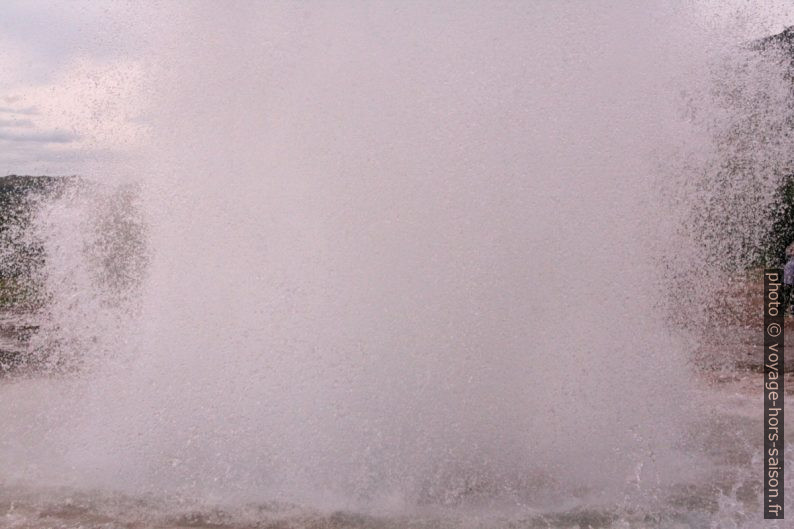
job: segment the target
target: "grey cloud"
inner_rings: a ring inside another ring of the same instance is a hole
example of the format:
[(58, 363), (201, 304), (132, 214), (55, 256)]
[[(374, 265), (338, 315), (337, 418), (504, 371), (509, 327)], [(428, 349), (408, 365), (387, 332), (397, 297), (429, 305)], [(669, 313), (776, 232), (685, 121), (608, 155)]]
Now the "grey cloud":
[(34, 126), (33, 122), (29, 119), (10, 119), (0, 118), (0, 127), (30, 128)]
[(31, 107), (16, 108), (10, 107), (0, 107), (0, 113), (14, 114), (31, 115), (35, 115), (40, 114), (36, 107), (31, 106)]
[(75, 134), (63, 131), (47, 131), (24, 133), (18, 133), (0, 130), (0, 140), (15, 142), (53, 143), (69, 143), (74, 141), (79, 138)]
[(0, 145), (4, 145), (0, 150), (0, 174), (40, 174), (59, 175), (78, 174), (83, 171), (86, 158), (90, 158), (95, 163), (110, 164), (125, 159), (115, 152), (104, 149), (56, 149), (53, 144), (15, 143), (6, 143), (0, 140)]
[(14, 75), (15, 85), (21, 82), (39, 84), (48, 82), (67, 64), (76, 57), (87, 56), (111, 61), (123, 55), (140, 53), (153, 29), (153, 23), (148, 20), (146, 24), (135, 22), (154, 8), (144, 5), (136, 6), (131, 3), (98, 2), (94, 0), (3, 0), (0, 15), (0, 34), (20, 48), (29, 59)]

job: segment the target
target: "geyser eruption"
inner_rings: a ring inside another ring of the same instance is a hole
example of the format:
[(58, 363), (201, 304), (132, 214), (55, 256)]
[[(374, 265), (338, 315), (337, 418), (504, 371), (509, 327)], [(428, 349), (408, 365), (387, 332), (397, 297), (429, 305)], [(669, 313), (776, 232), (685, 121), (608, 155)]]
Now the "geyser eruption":
[[(283, 500), (322, 507), (408, 510), (423, 505), (513, 505), (562, 509), (597, 503), (644, 505), (674, 476), (683, 476), (684, 454), (676, 452), (689, 397), (684, 351), (664, 319), (659, 240), (667, 213), (654, 195), (660, 159), (679, 133), (676, 86), (700, 44), (696, 28), (676, 11), (625, 2), (602, 8), (548, 3), (487, 6), (241, 6), (236, 10), (196, 4), (170, 15), (178, 22), (159, 50), (153, 72), (152, 141), (135, 170), (147, 232), (146, 266), (125, 304), (101, 303), (109, 283), (91, 280), (75, 285), (50, 273), (50, 290), (70, 303), (53, 304), (51, 332), (75, 332), (76, 319), (103, 323), (62, 353), (82, 360), (81, 372), (54, 381), (44, 401), (5, 411), (12, 434), (0, 447), (5, 478), (110, 490), (175, 494), (233, 502)], [(91, 256), (96, 244), (79, 242), (71, 255)], [(50, 259), (48, 267), (86, 266)], [(77, 230), (60, 230), (59, 236), (71, 241)]]
[[(654, 467), (652, 454), (663, 451), (678, 406), (669, 389), (685, 381), (676, 351), (652, 316), (654, 273), (645, 245), (654, 213), (647, 205), (648, 153), (665, 125), (658, 116), (666, 100), (647, 106), (664, 59), (651, 36), (615, 40), (609, 16), (534, 8), (422, 12), (360, 11), (339, 6), (321, 14), (268, 8), (235, 13), (190, 10), (190, 33), (215, 37), (178, 43), (175, 56), (188, 63), (166, 68), (164, 117), (153, 158), (153, 261), (142, 323), (144, 342), (131, 365), (98, 386), (105, 415), (122, 418), (108, 449), (140, 436), (154, 416), (161, 422), (134, 447), (142, 456), (120, 459), (126, 477), (141, 484), (241, 490), (285, 497), (399, 498), (409, 502), (462, 502), (466, 496), (509, 496), (522, 500), (579, 483), (583, 489), (602, 490), (656, 475), (636, 477), (637, 466)], [(581, 51), (580, 27), (599, 28), (587, 37), (603, 48), (595, 54)], [(130, 390), (127, 403), (103, 394), (102, 387)], [(639, 69), (630, 81), (607, 74), (622, 67)], [(571, 60), (588, 62), (586, 70), (570, 66)]]

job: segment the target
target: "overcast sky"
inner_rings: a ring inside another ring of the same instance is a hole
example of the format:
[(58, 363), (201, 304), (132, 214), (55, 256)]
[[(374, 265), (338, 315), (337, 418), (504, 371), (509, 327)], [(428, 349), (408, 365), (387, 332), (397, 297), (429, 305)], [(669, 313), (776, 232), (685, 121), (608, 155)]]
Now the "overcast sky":
[(145, 124), (140, 120), (141, 82), (145, 70), (147, 35), (137, 12), (128, 5), (120, 3), (5, 0), (0, 15), (0, 173), (60, 174), (81, 172), (88, 162), (123, 159), (145, 136)]
[[(156, 47), (153, 42), (157, 34), (167, 29), (167, 24), (162, 24), (163, 3), (154, 1), (135, 5), (128, 2), (4, 0), (0, 20), (0, 173), (57, 174), (81, 173), (106, 163), (123, 161), (147, 136), (147, 127), (140, 110), (146, 102), (145, 81)], [(713, 24), (721, 25), (751, 4), (759, 13), (769, 31), (777, 31), (794, 22), (794, 7), (787, 2), (769, 0), (763, 4), (733, 0), (734, 7), (725, 7), (725, 1), (703, 0), (704, 12), (720, 12)], [(186, 2), (182, 6), (188, 10), (190, 5)]]

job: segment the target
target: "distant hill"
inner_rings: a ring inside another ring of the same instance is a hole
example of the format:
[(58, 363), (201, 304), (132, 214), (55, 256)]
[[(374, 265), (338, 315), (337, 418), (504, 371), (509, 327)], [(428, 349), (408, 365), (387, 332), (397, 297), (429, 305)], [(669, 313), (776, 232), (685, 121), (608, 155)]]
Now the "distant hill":
[(69, 177), (37, 176), (9, 175), (0, 177), (0, 230), (7, 229), (10, 222), (18, 220), (27, 213), (26, 207), (32, 195), (42, 195), (53, 191), (65, 182)]
[(9, 175), (0, 178), (0, 308), (22, 302), (35, 303), (40, 290), (42, 278), (38, 273), (46, 263), (45, 235), (32, 224), (40, 211), (48, 214), (39, 207), (64, 198), (64, 207), (80, 208), (91, 228), (80, 234), (84, 239), (82, 266), (90, 268), (92, 279), (98, 284), (97, 288), (112, 298), (120, 298), (138, 283), (148, 262), (146, 247), (147, 230), (139, 204), (139, 186), (134, 182), (121, 185), (108, 185), (87, 181), (77, 176), (45, 176)]
[(48, 176), (12, 175), (14, 174), (0, 177), (0, 207), (12, 204), (16, 204), (19, 200), (31, 194), (40, 194), (47, 193), (60, 188), (67, 183), (78, 181), (76, 176)]
[[(41, 247), (26, 234), (26, 230), (32, 218), (35, 202), (58, 193), (69, 181), (74, 181), (76, 177), (9, 175), (0, 178), (0, 287), (7, 285), (11, 281), (27, 275), (42, 259)], [(5, 296), (0, 288), (0, 306)]]
[(789, 53), (794, 65), (794, 26), (790, 26), (780, 33), (759, 39), (750, 44), (750, 48), (758, 51), (762, 51), (776, 48)]
[[(782, 184), (778, 190), (777, 197), (773, 205), (773, 209), (776, 213), (764, 244), (764, 266), (781, 266), (785, 261), (785, 248), (794, 241), (794, 174), (789, 173), (784, 178)], [(780, 33), (757, 40), (750, 44), (750, 49), (762, 53), (775, 52), (779, 53), (784, 65), (788, 61), (788, 67), (784, 74), (787, 80), (792, 81), (791, 90), (791, 101), (790, 105), (794, 106), (794, 26), (790, 26)], [(794, 123), (787, 123), (788, 130), (786, 134), (794, 133)]]

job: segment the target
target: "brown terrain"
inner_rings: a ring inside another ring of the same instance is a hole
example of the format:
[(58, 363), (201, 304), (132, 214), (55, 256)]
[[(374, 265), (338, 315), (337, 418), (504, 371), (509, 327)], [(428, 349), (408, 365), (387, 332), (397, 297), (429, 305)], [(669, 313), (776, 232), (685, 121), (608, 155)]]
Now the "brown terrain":
[[(714, 293), (715, 305), (709, 308), (707, 323), (698, 333), (698, 343), (693, 356), (698, 378), (720, 390), (761, 395), (763, 384), (764, 353), (763, 332), (764, 298), (763, 270), (754, 270), (744, 275), (735, 277)], [(794, 316), (788, 314), (784, 320), (784, 333), (786, 348), (794, 344)], [(794, 363), (788, 362), (785, 367), (786, 395), (794, 395)]]

